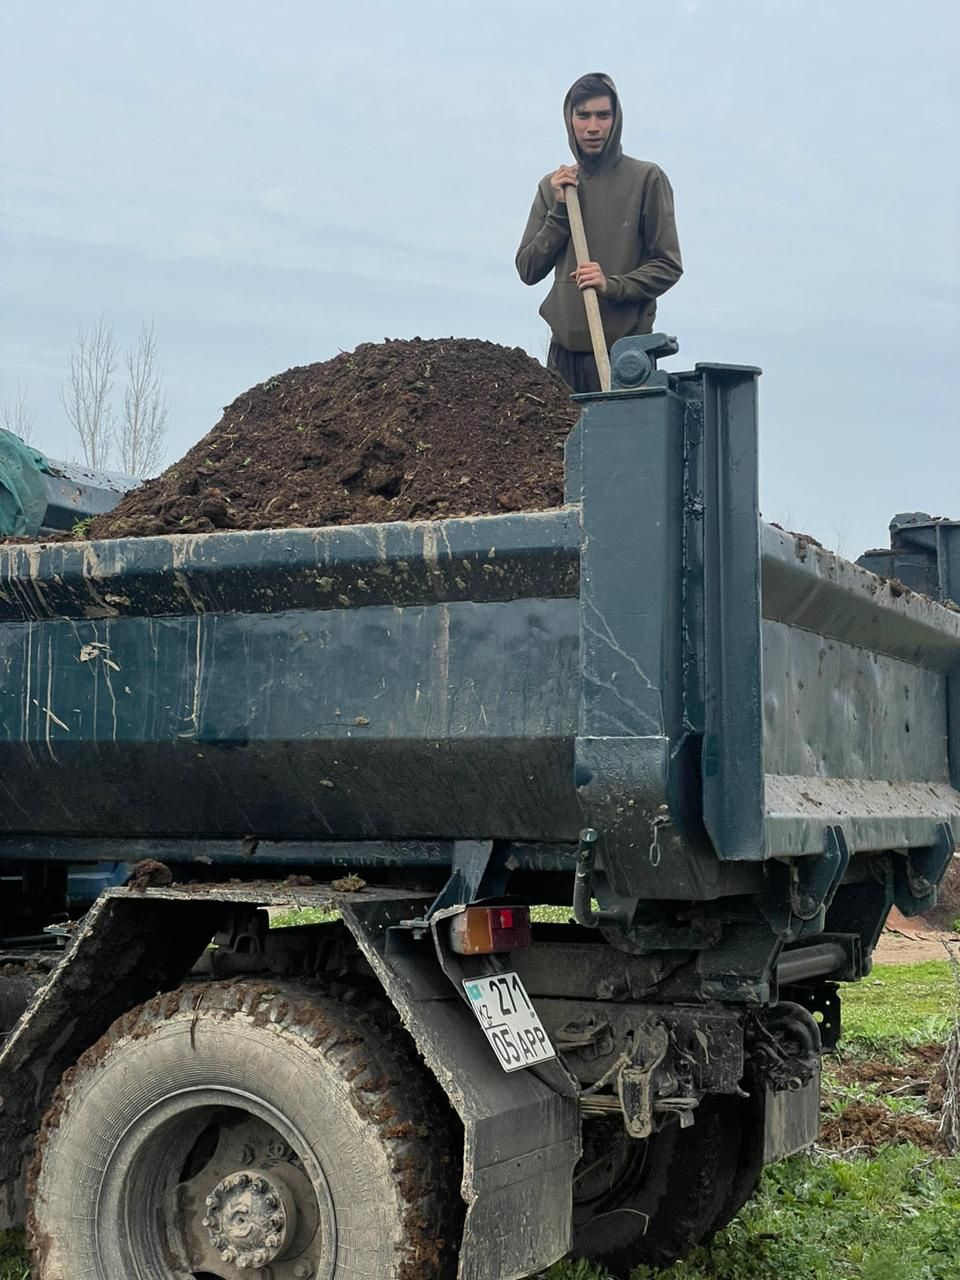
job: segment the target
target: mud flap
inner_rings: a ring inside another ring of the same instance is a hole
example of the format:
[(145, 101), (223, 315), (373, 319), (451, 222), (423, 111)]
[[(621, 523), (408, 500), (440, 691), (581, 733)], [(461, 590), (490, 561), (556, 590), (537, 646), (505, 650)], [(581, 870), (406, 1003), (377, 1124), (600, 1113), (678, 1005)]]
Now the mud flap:
[(768, 1086), (765, 1099), (764, 1164), (768, 1164), (812, 1146), (817, 1141), (820, 1119), (820, 1073), (819, 1068), (810, 1080), (798, 1089), (775, 1091)]
[[(465, 1001), (460, 999), (440, 968), (428, 937), (418, 942), (393, 927), (404, 917), (397, 903), (345, 904), (343, 916), (420, 1051), (463, 1122), (465, 1138), (462, 1192), (467, 1208), (459, 1265), (459, 1280), (518, 1280), (559, 1260), (572, 1245), (572, 1173), (581, 1153), (577, 1085), (558, 1060), (509, 1074), (503, 1072)], [(411, 902), (406, 909), (408, 918), (419, 904)]]

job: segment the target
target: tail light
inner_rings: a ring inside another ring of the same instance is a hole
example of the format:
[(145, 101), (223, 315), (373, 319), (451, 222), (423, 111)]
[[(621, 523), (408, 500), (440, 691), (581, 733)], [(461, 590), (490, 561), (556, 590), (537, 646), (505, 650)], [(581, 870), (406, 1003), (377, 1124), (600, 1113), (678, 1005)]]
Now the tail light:
[(466, 908), (460, 915), (452, 917), (450, 925), (450, 940), (453, 951), (463, 955), (487, 954), (510, 951), (531, 945), (531, 935), (529, 908), (525, 906), (472, 906)]

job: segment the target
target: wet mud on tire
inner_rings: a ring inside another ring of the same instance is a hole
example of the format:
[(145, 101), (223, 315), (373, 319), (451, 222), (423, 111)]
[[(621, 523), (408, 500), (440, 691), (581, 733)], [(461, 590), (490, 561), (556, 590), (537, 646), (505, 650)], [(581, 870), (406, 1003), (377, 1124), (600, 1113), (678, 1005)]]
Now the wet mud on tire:
[[(235, 1280), (268, 1264), (275, 1280), (310, 1274), (316, 1280), (338, 1280), (361, 1274), (392, 1280), (449, 1280), (454, 1275), (462, 1221), (458, 1136), (445, 1101), (402, 1031), (336, 1000), (287, 983), (226, 982), (192, 986), (156, 998), (120, 1018), (65, 1076), (43, 1124), (31, 1181), (32, 1204), (27, 1229), (36, 1280), (115, 1280), (122, 1275), (188, 1275)], [(59, 1227), (67, 1220), (77, 1226), (66, 1234)]]

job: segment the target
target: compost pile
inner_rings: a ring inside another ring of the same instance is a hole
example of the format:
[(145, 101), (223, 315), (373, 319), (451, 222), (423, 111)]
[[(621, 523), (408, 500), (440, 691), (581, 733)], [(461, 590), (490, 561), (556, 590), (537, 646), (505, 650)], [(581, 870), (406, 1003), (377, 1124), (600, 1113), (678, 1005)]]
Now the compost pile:
[(116, 508), (92, 521), (90, 538), (426, 519), (554, 507), (563, 502), (563, 443), (579, 414), (563, 381), (524, 352), (480, 340), (452, 339), (396, 341), (364, 345), (325, 362), (291, 369), (251, 388), (227, 407), (219, 423), (179, 461), (161, 475), (126, 495)]

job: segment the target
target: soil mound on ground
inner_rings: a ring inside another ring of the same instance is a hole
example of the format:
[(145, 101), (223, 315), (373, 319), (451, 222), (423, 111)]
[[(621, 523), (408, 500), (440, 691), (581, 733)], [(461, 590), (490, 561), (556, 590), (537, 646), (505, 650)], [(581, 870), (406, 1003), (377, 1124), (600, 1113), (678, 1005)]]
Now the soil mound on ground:
[[(901, 1061), (894, 1063), (878, 1058), (865, 1059), (854, 1056), (834, 1062), (831, 1058), (826, 1061), (824, 1106), (819, 1144), (829, 1150), (844, 1151), (864, 1149), (871, 1152), (890, 1144), (909, 1143), (942, 1154), (948, 1149), (939, 1132), (939, 1116), (942, 1109), (946, 1079), (943, 1044), (930, 1043), (906, 1048)], [(830, 1108), (830, 1098), (837, 1086), (862, 1088), (864, 1098), (851, 1101), (839, 1111)], [(897, 1101), (909, 1104), (909, 1109), (895, 1109)]]
[(90, 538), (425, 519), (554, 507), (563, 501), (563, 442), (579, 416), (565, 383), (522, 350), (483, 341), (453, 338), (441, 340), (389, 340), (381, 344), (366, 344), (323, 363), (293, 368), (251, 388), (226, 408), (222, 418), (199, 443), (159, 477), (126, 495), (116, 508), (91, 522)]
[(817, 1144), (831, 1151), (846, 1151), (862, 1149), (872, 1152), (886, 1146), (907, 1143), (941, 1154), (947, 1154), (946, 1144), (939, 1134), (937, 1121), (915, 1114), (896, 1113), (881, 1103), (852, 1103), (838, 1115), (824, 1118)]

